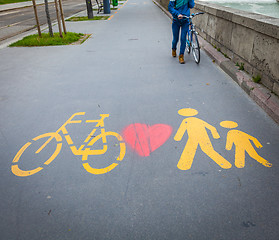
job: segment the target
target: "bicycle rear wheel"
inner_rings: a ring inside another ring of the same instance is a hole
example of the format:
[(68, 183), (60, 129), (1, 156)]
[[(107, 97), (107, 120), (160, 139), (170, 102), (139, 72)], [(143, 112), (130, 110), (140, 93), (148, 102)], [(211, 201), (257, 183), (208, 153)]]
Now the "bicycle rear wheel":
[[(18, 165), (20, 161), (20, 159), (25, 150), (33, 143), (33, 144), (38, 140), (42, 139), (43, 138), (51, 138), (56, 140), (57, 144), (56, 148), (53, 153), (44, 163), (44, 165), (48, 165), (54, 160), (61, 150), (62, 144), (62, 138), (58, 133), (54, 132), (49, 132), (51, 133), (46, 133), (38, 136), (34, 138), (29, 142), (24, 145), (18, 152), (14, 158), (12, 163), (16, 165), (11, 165), (11, 170), (13, 174), (20, 177), (24, 177), (29, 176), (35, 174), (43, 169), (43, 167), (38, 167), (34, 169), (26, 170), (22, 170)], [(45, 145), (45, 143), (35, 154), (40, 152), (40, 151), (43, 146), (44, 149)]]
[(197, 64), (199, 64), (200, 60), (200, 50), (197, 34), (194, 32), (192, 32), (192, 52), (194, 59)]

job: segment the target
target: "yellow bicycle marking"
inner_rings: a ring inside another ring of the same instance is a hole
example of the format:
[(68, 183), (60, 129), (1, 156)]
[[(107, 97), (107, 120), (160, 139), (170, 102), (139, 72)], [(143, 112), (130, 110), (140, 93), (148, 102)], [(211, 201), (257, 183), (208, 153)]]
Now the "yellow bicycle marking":
[(18, 165), (12, 165), (11, 169), (13, 173), (17, 176), (24, 177), (32, 175), (42, 170), (44, 168), (39, 167), (33, 170), (24, 171), (20, 169), (19, 169)]
[[(47, 137), (54, 137), (58, 143), (55, 151), (49, 159), (43, 164), (48, 165), (56, 158), (56, 157), (59, 153), (62, 147), (62, 142), (61, 144), (62, 139), (60, 135), (55, 132), (53, 133), (46, 133), (36, 137), (32, 139), (32, 141), (36, 141), (42, 138)], [(36, 168), (36, 169), (24, 171), (19, 168), (18, 165), (12, 165), (11, 169), (14, 174), (18, 176), (24, 177), (27, 176), (32, 175), (42, 170), (44, 168), (40, 167)], [(13, 160), (13, 163), (17, 163), (19, 160), (19, 159), (23, 153), (31, 144), (31, 142), (28, 142), (21, 148)]]
[(92, 168), (88, 163), (84, 163), (83, 166), (86, 170), (88, 172), (92, 174), (98, 175), (101, 174), (107, 173), (115, 168), (118, 164), (114, 163), (109, 166), (105, 168), (100, 169)]
[[(39, 167), (33, 170), (24, 171), (20, 169), (19, 169), (18, 165), (12, 165), (11, 170), (16, 176), (19, 176), (23, 177), (27, 176), (32, 175), (42, 170), (44, 168)], [(19, 159), (22, 154), (31, 144), (32, 143), (28, 142), (21, 148), (13, 160), (13, 163), (17, 163)]]
[[(125, 155), (126, 151), (126, 146), (121, 135), (115, 132), (106, 132), (104, 128), (104, 119), (110, 116), (107, 114), (100, 114), (101, 119), (93, 120), (86, 120), (86, 123), (96, 123), (95, 127), (83, 142), (86, 143), (82, 145), (78, 148), (74, 146), (72, 140), (65, 126), (69, 124), (80, 123), (83, 121), (81, 120), (72, 120), (76, 116), (80, 116), (85, 114), (85, 112), (79, 112), (74, 114), (55, 132), (46, 133), (38, 136), (32, 139), (33, 142), (46, 137), (50, 137), (35, 153), (37, 154), (41, 152), (53, 138), (57, 141), (57, 145), (55, 150), (51, 157), (44, 162), (44, 165), (49, 165), (57, 156), (60, 152), (62, 147), (62, 142), (61, 131), (64, 136), (73, 154), (78, 156), (82, 156), (82, 161), (86, 161), (89, 155), (100, 155), (104, 154), (108, 149), (106, 136), (112, 136), (116, 137), (119, 142), (120, 151), (116, 161), (122, 161)], [(89, 163), (83, 163), (84, 168), (90, 173), (95, 174), (103, 174), (108, 172), (114, 169), (118, 164), (114, 163), (104, 168), (94, 168), (89, 165)], [(32, 175), (42, 170), (42, 166), (32, 170), (23, 170), (19, 168), (17, 164), (16, 165), (12, 165), (11, 170), (15, 175), (23, 177)], [(28, 142), (20, 149), (13, 160), (13, 163), (18, 163), (20, 158), (25, 150), (32, 144), (32, 142)], [(103, 143), (102, 149), (90, 149), (96, 142), (101, 139)], [(96, 128), (101, 128), (101, 133), (95, 137)]]
[[(78, 115), (83, 115), (86, 113), (84, 112), (79, 112), (74, 114), (55, 132), (58, 134), (58, 132), (62, 131), (64, 135), (68, 133), (65, 127), (67, 125), (73, 123), (81, 123), (81, 120), (72, 121), (73, 118)], [(39, 153), (53, 138), (52, 136), (48, 141), (44, 142), (46, 143), (42, 145), (36, 152), (37, 153)]]
[(25, 144), (18, 152), (13, 160), (13, 164), (14, 163), (18, 162), (19, 159), (22, 154), (27, 148), (28, 147), (32, 144), (29, 142)]

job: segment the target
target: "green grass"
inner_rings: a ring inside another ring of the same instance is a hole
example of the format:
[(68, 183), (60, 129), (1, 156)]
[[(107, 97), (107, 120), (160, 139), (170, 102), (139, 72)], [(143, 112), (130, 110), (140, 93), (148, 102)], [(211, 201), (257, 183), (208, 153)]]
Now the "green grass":
[(244, 63), (241, 63), (240, 66), (238, 62), (237, 61), (236, 65), (240, 71), (241, 70), (244, 71)]
[(59, 37), (59, 33), (54, 33), (54, 37), (49, 37), (51, 36), (47, 33), (42, 33), (42, 37), (39, 37), (38, 34), (32, 35), (25, 37), (21, 40), (10, 45), (10, 47), (19, 47), (23, 46), (27, 47), (38, 46), (47, 46), (64, 45), (68, 45), (77, 41), (81, 39), (84, 35), (85, 34), (68, 32), (65, 36), (63, 33), (63, 38)]
[(98, 20), (106, 20), (110, 17), (108, 16), (95, 16), (91, 19), (87, 19), (89, 18), (87, 16), (84, 16), (80, 17), (72, 17), (66, 20), (67, 21), (83, 21)]
[(227, 58), (229, 58), (227, 54), (226, 53), (222, 54)]
[(21, 2), (32, 1), (30, 0), (0, 0), (0, 6), (1, 4), (5, 4), (14, 3)]
[(245, 71), (244, 70), (244, 63), (241, 63), (240, 67), (239, 65), (239, 70)]
[(252, 78), (255, 83), (260, 83), (261, 81), (261, 76), (259, 75), (255, 76), (252, 77)]

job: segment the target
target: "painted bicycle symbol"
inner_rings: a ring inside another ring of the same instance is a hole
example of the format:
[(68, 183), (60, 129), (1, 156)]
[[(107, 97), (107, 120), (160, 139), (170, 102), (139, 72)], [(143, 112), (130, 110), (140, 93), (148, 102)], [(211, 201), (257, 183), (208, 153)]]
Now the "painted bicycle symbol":
[[(72, 124), (77, 124), (82, 122), (82, 120), (72, 120), (77, 116), (81, 116), (85, 114), (85, 112), (79, 112), (74, 114), (55, 132), (51, 132), (40, 135), (32, 139), (32, 141), (26, 143), (17, 153), (13, 160), (13, 164), (11, 168), (12, 171), (15, 175), (23, 177), (32, 175), (37, 173), (43, 169), (43, 167), (38, 167), (34, 169), (28, 170), (24, 170), (20, 169), (18, 165), (20, 161), (22, 155), (29, 146), (39, 140), (44, 138), (48, 138), (46, 141), (35, 153), (36, 154), (40, 153), (51, 141), (55, 139), (57, 144), (54, 152), (44, 163), (44, 165), (48, 165), (57, 157), (61, 150), (62, 146), (62, 135), (64, 136), (73, 154), (82, 157), (82, 161), (88, 160), (88, 156), (97, 155), (101, 155), (107, 152), (108, 148), (107, 139), (108, 136), (116, 137), (119, 142), (120, 143), (115, 145), (119, 147), (119, 154), (116, 158), (117, 163), (113, 163), (103, 168), (95, 168), (91, 166), (88, 162), (83, 162), (83, 166), (87, 172), (94, 174), (103, 174), (108, 172), (112, 170), (117, 166), (119, 161), (122, 161), (125, 155), (126, 151), (126, 146), (121, 135), (115, 132), (110, 131), (106, 131), (104, 125), (104, 119), (109, 117), (109, 114), (100, 114), (101, 119), (91, 120), (84, 120), (88, 123), (96, 123), (96, 124), (91, 132), (86, 138), (81, 146), (78, 148), (75, 146), (66, 128), (67, 125)], [(99, 149), (93, 149), (93, 146), (98, 142), (99, 144), (101, 140), (103, 146)], [(98, 129), (101, 133), (94, 137), (94, 135)]]

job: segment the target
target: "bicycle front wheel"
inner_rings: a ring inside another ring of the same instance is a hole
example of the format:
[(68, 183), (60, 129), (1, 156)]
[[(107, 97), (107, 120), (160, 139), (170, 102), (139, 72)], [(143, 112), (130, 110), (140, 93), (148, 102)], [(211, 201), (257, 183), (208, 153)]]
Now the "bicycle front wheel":
[(200, 48), (197, 35), (195, 32), (192, 32), (192, 52), (194, 59), (197, 64), (199, 64), (200, 60)]
[(190, 38), (190, 33), (188, 30), (186, 37), (186, 50), (189, 55), (190, 53), (191, 48), (190, 41), (191, 43)]

